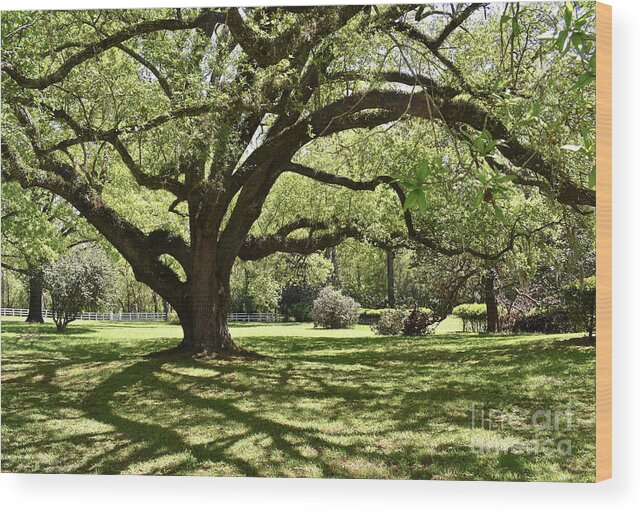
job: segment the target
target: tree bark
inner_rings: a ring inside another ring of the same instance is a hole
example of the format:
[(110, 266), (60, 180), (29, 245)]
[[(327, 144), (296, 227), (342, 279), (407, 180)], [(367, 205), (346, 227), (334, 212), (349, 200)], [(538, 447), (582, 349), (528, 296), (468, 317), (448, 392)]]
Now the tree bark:
[(229, 288), (220, 287), (216, 294), (201, 295), (188, 299), (183, 303), (174, 306), (183, 329), (184, 338), (176, 350), (192, 355), (209, 354), (233, 354), (239, 351), (230, 334), (227, 321), (230, 297)]
[(25, 321), (29, 323), (44, 323), (43, 311), (42, 307), (43, 301), (43, 287), (42, 278), (39, 272), (34, 272), (29, 278), (29, 310), (28, 315)]
[(396, 303), (395, 296), (394, 264), (394, 251), (389, 248), (386, 252), (387, 283), (387, 302), (389, 308), (394, 308)]
[(495, 284), (496, 272), (492, 269), (487, 269), (484, 280), (485, 288), (485, 299), (487, 314), (487, 332), (493, 333), (498, 332), (499, 326), (499, 318), (498, 307), (495, 292)]
[(196, 239), (191, 258), (191, 265), (188, 272), (187, 288), (181, 296), (170, 301), (179, 318), (184, 334), (183, 340), (175, 350), (189, 355), (228, 354), (238, 353), (239, 349), (234, 343), (229, 331), (227, 319), (230, 305), (230, 283), (231, 267), (221, 266), (218, 259), (217, 242), (200, 231), (195, 231)]

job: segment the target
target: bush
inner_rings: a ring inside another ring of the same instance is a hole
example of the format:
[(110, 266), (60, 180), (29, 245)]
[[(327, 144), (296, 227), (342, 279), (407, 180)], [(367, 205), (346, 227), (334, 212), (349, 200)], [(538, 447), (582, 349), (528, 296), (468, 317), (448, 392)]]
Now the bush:
[(411, 311), (404, 321), (403, 332), (404, 336), (415, 336), (424, 335), (430, 332), (433, 321), (432, 311), (429, 309), (420, 309), (415, 304)]
[(381, 313), (379, 313), (378, 320), (372, 326), (372, 330), (376, 333), (382, 335), (398, 335), (403, 332), (406, 319), (408, 315), (407, 311), (400, 309), (381, 309)]
[(576, 329), (586, 331), (591, 339), (594, 332), (596, 317), (596, 276), (591, 276), (582, 281), (578, 280), (564, 286), (562, 291), (563, 303), (571, 321)]
[(472, 332), (480, 332), (486, 324), (486, 304), (473, 303), (475, 304), (461, 304), (454, 308), (452, 313), (454, 315), (462, 320), (463, 331), (466, 332), (468, 326)]
[(372, 330), (376, 333), (382, 335), (398, 335), (403, 334), (409, 336), (424, 335), (431, 332), (431, 327), (434, 322), (433, 313), (431, 309), (414, 307), (410, 312), (404, 309), (380, 309), (381, 313), (377, 322), (372, 326)]
[(85, 310), (99, 310), (107, 307), (113, 298), (114, 288), (114, 268), (104, 252), (97, 250), (84, 250), (63, 255), (55, 262), (43, 268), (43, 282), (46, 289), (50, 292), (52, 316), (58, 331), (64, 332), (68, 324), (77, 319), (78, 315)]
[(363, 309), (365, 308), (359, 310), (359, 323), (369, 325), (376, 324), (380, 319), (383, 314), (394, 309)]
[(167, 315), (167, 320), (168, 324), (173, 325), (180, 325), (180, 321), (178, 316), (176, 312), (172, 310)]
[(512, 332), (543, 333), (564, 333), (573, 331), (573, 325), (566, 310), (561, 306), (537, 307), (528, 312), (526, 316), (517, 319), (512, 328)]
[(324, 328), (350, 328), (358, 322), (360, 305), (350, 297), (344, 295), (330, 287), (323, 288), (313, 303), (312, 316), (314, 323), (316, 327), (320, 326)]

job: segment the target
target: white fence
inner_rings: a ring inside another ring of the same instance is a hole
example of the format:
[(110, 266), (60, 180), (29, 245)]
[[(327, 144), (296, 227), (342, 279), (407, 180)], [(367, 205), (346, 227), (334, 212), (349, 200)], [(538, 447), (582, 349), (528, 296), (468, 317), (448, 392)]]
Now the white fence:
[(239, 322), (268, 322), (270, 323), (284, 320), (282, 316), (275, 313), (230, 313), (228, 316), (228, 321)]
[[(113, 321), (162, 321), (166, 320), (166, 314), (162, 312), (155, 313), (151, 312), (110, 312), (106, 313), (84, 312), (79, 315), (77, 319), (86, 320), (95, 320), (102, 321), (106, 320)], [(275, 313), (230, 313), (228, 316), (228, 321), (241, 322), (275, 322), (283, 320), (282, 316)], [(29, 314), (27, 309), (0, 308), (0, 316), (10, 316), (25, 317)], [(51, 319), (52, 313), (48, 310), (43, 310), (43, 316)]]

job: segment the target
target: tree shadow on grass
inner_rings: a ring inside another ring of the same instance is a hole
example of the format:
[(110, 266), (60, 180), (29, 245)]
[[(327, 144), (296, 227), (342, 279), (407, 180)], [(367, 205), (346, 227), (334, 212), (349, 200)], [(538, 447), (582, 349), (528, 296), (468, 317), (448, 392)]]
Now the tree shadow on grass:
[[(467, 340), (457, 345), (457, 337), (440, 336), (434, 346), (406, 341), (359, 338), (349, 339), (243, 337), (243, 345), (271, 356), (265, 361), (180, 360), (164, 358), (140, 360), (127, 349), (100, 353), (101, 362), (95, 365), (116, 366), (93, 386), (79, 388), (71, 397), (53, 380), (56, 374), (90, 364), (92, 351), (67, 350), (58, 363), (32, 363), (30, 369), (7, 383), (25, 388), (31, 412), (46, 412), (51, 418), (62, 417), (64, 409), (80, 409), (83, 418), (101, 425), (101, 432), (63, 435), (56, 440), (38, 442), (47, 450), (56, 442), (76, 450), (92, 449), (67, 468), (72, 472), (179, 474), (201, 473), (252, 476), (295, 476), (482, 479), (537, 479), (524, 456), (477, 455), (462, 440), (470, 423), (468, 406), (471, 401), (508, 405), (522, 404), (529, 399), (520, 385), (532, 374), (556, 374), (568, 367), (583, 364), (590, 358), (586, 350), (507, 338), (486, 347)], [(159, 347), (177, 342), (138, 341), (140, 348)], [(17, 406), (8, 418), (13, 429), (22, 423)], [(451, 442), (428, 445), (433, 438), (445, 438)], [(23, 449), (9, 443), (5, 453)], [(9, 395), (9, 408), (18, 399)], [(38, 386), (38, 396), (28, 392)]]
[[(42, 335), (48, 334), (59, 337), (61, 333), (57, 331), (56, 326), (53, 322), (37, 323), (30, 323), (15, 321), (1, 321), (1, 331), (3, 334), (8, 333), (14, 334), (19, 336), (27, 334), (29, 335), (33, 334)], [(64, 335), (71, 336), (81, 334), (85, 334), (96, 333), (100, 331), (97, 327), (93, 326), (77, 325), (69, 324)]]

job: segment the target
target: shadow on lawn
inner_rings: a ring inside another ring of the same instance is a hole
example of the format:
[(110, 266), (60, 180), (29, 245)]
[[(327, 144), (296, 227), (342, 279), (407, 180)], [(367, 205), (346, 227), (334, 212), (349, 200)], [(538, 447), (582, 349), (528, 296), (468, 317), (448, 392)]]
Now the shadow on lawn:
[[(371, 337), (349, 339), (281, 337), (277, 346), (273, 337), (247, 337), (240, 344), (270, 357), (263, 361), (178, 360), (165, 358), (141, 360), (130, 351), (68, 346), (56, 362), (32, 362), (30, 371), (4, 383), (22, 386), (37, 379), (40, 395), (29, 395), (29, 410), (64, 417), (65, 409), (80, 409), (82, 416), (109, 428), (108, 432), (67, 435), (60, 441), (75, 448), (101, 448), (74, 465), (71, 472), (181, 474), (207, 471), (213, 474), (256, 476), (295, 476), (356, 477), (497, 479), (504, 470), (506, 479), (534, 479), (525, 459), (519, 456), (502, 454), (490, 460), (475, 453), (461, 437), (425, 448), (427, 439), (450, 426), (464, 432), (471, 423), (467, 406), (472, 402), (495, 405), (530, 405), (535, 401), (520, 387), (531, 374), (557, 375), (586, 362), (589, 356), (578, 349), (512, 337), (499, 337), (491, 349), (473, 337), (435, 336), (435, 346), (397, 337), (375, 346)], [(72, 395), (55, 381), (56, 376), (79, 366), (107, 366), (120, 359), (117, 368), (92, 386)], [(138, 340), (137, 349), (170, 345), (179, 341)], [(27, 413), (15, 413), (7, 423), (18, 426)], [(4, 452), (16, 451), (20, 448), (8, 446)], [(49, 341), (40, 341), (43, 351)], [(153, 463), (165, 460), (161, 468)], [(107, 438), (110, 444), (99, 446)]]
[[(24, 335), (39, 334), (37, 335), (49, 334), (60, 337), (61, 333), (57, 331), (55, 324), (49, 320), (44, 323), (27, 323), (23, 321), (3, 321), (0, 323), (2, 332), (20, 335)], [(72, 335), (96, 333), (100, 331), (92, 326), (75, 325), (71, 324), (67, 328), (65, 335)]]

